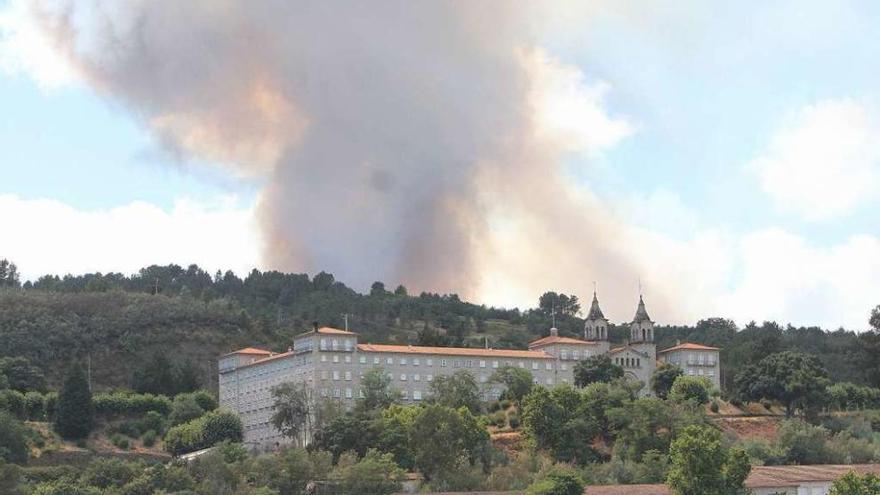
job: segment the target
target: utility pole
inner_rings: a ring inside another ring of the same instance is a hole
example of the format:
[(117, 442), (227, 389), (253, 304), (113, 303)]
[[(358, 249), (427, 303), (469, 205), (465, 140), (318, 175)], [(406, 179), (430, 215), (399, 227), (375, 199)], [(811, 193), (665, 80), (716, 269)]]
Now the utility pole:
[(345, 314), (342, 314), (344, 321), (344, 329), (345, 331), (349, 331), (349, 314), (347, 313), (343, 313)]

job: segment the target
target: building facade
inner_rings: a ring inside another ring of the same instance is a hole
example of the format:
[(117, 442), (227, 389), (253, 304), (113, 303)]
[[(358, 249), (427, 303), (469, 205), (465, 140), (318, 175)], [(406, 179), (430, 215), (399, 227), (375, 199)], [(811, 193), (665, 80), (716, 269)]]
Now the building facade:
[(679, 343), (675, 346), (658, 352), (659, 361), (679, 366), (687, 376), (696, 376), (708, 378), (719, 391), (721, 387), (720, 364), (720, 348), (691, 343)]
[(627, 376), (644, 384), (642, 393), (649, 394), (650, 377), (656, 367), (657, 352), (654, 342), (654, 325), (648, 316), (642, 298), (630, 327), (632, 340), (622, 347), (611, 349), (608, 326), (595, 294), (585, 323), (583, 339), (560, 336), (554, 327), (547, 336), (530, 343), (527, 350), (433, 347), (360, 343), (356, 333), (327, 327), (313, 329), (294, 338), (293, 346), (285, 353), (276, 353), (252, 348), (243, 349), (220, 357), (218, 364), (220, 405), (235, 412), (241, 417), (245, 431), (245, 441), (265, 448), (282, 443), (283, 439), (270, 423), (273, 410), (272, 387), (285, 382), (303, 383), (316, 399), (338, 400), (346, 407), (351, 407), (361, 395), (360, 380), (372, 368), (381, 368), (391, 379), (392, 386), (400, 391), (405, 403), (418, 403), (427, 399), (431, 382), (437, 377), (465, 370), (471, 373), (481, 385), (484, 399), (497, 399), (502, 391), (500, 384), (490, 382), (490, 377), (499, 367), (510, 366), (528, 370), (536, 384), (549, 387), (574, 383), (574, 366), (578, 361), (602, 354), (610, 354), (615, 362), (623, 367)]

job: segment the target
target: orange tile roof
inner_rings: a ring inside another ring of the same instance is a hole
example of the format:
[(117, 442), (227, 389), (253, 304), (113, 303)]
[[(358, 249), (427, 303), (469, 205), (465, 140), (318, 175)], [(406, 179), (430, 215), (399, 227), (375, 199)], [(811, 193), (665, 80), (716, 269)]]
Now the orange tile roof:
[(719, 348), (707, 346), (699, 344), (685, 342), (685, 343), (669, 348), (659, 351), (658, 350), (658, 354), (677, 350), (719, 350)]
[(258, 359), (250, 363), (237, 367), (238, 370), (243, 368), (261, 364), (278, 359), (286, 357), (291, 356), (295, 353), (291, 351), (277, 354), (273, 354), (269, 356), (264, 358)]
[(587, 486), (583, 495), (670, 495), (671, 493), (668, 487), (663, 484), (633, 484), (629, 485)]
[(223, 355), (225, 356), (222, 357), (239, 354), (252, 355), (269, 355), (273, 354), (269, 351), (264, 350), (250, 347), (242, 349)]
[(547, 336), (529, 343), (530, 348), (538, 346), (541, 346), (559, 343), (564, 344), (591, 345), (598, 345), (598, 343), (594, 341), (588, 341), (567, 337), (554, 336)]
[(863, 475), (868, 473), (880, 475), (880, 464), (862, 464), (858, 465), (811, 465), (789, 466), (754, 466), (745, 484), (747, 488), (770, 487), (786, 487), (795, 486), (807, 482), (823, 482), (836, 480), (850, 471)]
[[(357, 333), (330, 327), (321, 327), (317, 329), (317, 333), (324, 334), (349, 335), (358, 335)], [(294, 337), (295, 338), (306, 335), (315, 333), (315, 330), (311, 330), (299, 334)]]
[(446, 347), (433, 347), (401, 345), (373, 344), (358, 344), (358, 350), (364, 352), (410, 353), (421, 354), (496, 357), (546, 359), (555, 359), (553, 356), (543, 351), (510, 350), (502, 349), (466, 348)]

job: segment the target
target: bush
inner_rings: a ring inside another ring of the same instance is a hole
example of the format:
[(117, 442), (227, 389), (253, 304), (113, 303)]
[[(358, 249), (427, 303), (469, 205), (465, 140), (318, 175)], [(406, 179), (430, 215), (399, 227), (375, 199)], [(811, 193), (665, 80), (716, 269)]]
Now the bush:
[(769, 400), (765, 399), (761, 399), (760, 403), (767, 411), (771, 411), (773, 403)]
[(57, 392), (51, 392), (44, 395), (44, 399), (45, 415), (46, 420), (51, 422), (55, 420), (55, 417), (57, 409), (58, 396)]
[(66, 375), (62, 389), (59, 396), (54, 428), (64, 438), (73, 439), (84, 438), (88, 436), (94, 426), (94, 410), (91, 392), (84, 372), (80, 366), (73, 366)]
[(8, 462), (20, 464), (27, 462), (29, 453), (26, 440), (27, 436), (24, 426), (15, 418), (7, 412), (0, 411), (0, 458)]
[(557, 470), (548, 474), (547, 477), (535, 483), (528, 488), (525, 493), (527, 495), (581, 495), (584, 490), (584, 485), (583, 481), (577, 474), (572, 471), (564, 470)]
[(497, 427), (504, 427), (507, 423), (507, 419), (505, 411), (497, 411), (489, 416), (489, 423)]
[(110, 425), (107, 429), (108, 433), (113, 434), (119, 434), (127, 436), (131, 438), (138, 438), (141, 434), (141, 426), (140, 422), (132, 421), (126, 421), (117, 423)]
[(157, 433), (161, 433), (164, 431), (165, 421), (162, 415), (155, 411), (148, 411), (141, 420), (140, 425), (142, 431), (149, 431), (151, 430)]
[(487, 410), (489, 413), (493, 413), (497, 411), (502, 408), (501, 407), (499, 401), (490, 401), (487, 405)]
[(718, 413), (720, 409), (720, 406), (718, 401), (717, 400), (713, 400), (710, 405), (710, 411), (714, 413)]
[(136, 476), (135, 465), (115, 458), (100, 458), (92, 461), (82, 474), (81, 481), (88, 485), (103, 489), (114, 487), (121, 487), (131, 481)]
[(115, 446), (120, 449), (127, 450), (130, 448), (130, 442), (128, 438), (123, 435), (118, 433), (115, 433), (110, 436), (110, 442)]
[(710, 380), (704, 377), (699, 377), (683, 375), (675, 379), (669, 394), (669, 398), (674, 401), (681, 402), (689, 401), (699, 405), (705, 404), (709, 402), (710, 392), (712, 388), (712, 384)]
[(165, 435), (165, 449), (173, 455), (178, 455), (210, 447), (224, 440), (239, 442), (243, 439), (243, 429), (240, 419), (233, 413), (226, 411), (212, 411), (197, 419), (171, 428)]
[(153, 430), (149, 430), (143, 434), (142, 438), (142, 442), (145, 447), (150, 447), (154, 446), (157, 439), (157, 432)]
[(173, 401), (169, 420), (171, 425), (176, 426), (191, 421), (200, 417), (206, 412), (191, 395), (177, 395)]
[(4, 410), (21, 420), (27, 420), (25, 395), (19, 391), (13, 390), (4, 390), (0, 392), (0, 410)]
[(200, 390), (182, 395), (193, 398), (202, 409), (207, 412), (212, 411), (218, 408), (217, 400), (214, 397), (209, 391), (203, 390)]
[(500, 401), (500, 407), (502, 410), (506, 410), (510, 408), (512, 404), (511, 400), (507, 399), (504, 399)]
[(519, 428), (521, 424), (521, 422), (518, 415), (516, 414), (510, 414), (508, 417), (508, 423), (510, 427), (510, 428), (515, 429)]
[(45, 399), (44, 395), (38, 392), (32, 392), (34, 391), (25, 393), (25, 413), (28, 420), (35, 421), (41, 421), (45, 419)]
[(149, 394), (138, 394), (130, 392), (115, 392), (111, 393), (100, 393), (95, 395), (93, 399), (96, 413), (106, 417), (111, 417), (124, 415), (133, 416), (140, 415), (152, 411), (157, 412), (164, 416), (168, 415), (171, 410), (171, 401), (168, 397)]

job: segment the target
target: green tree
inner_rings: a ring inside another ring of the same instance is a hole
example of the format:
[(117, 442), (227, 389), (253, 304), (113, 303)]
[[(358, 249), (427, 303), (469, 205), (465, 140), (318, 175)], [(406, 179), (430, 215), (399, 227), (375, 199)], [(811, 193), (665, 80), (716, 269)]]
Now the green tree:
[(429, 386), (431, 394), (430, 400), (434, 403), (454, 409), (464, 407), (474, 414), (479, 413), (481, 408), (480, 389), (476, 379), (473, 374), (465, 370), (460, 370), (450, 375), (442, 375), (435, 377)]
[(174, 388), (175, 394), (187, 393), (198, 390), (201, 386), (201, 372), (192, 360), (187, 359), (174, 368)]
[(383, 369), (378, 367), (371, 369), (365, 373), (361, 380), (361, 390), (364, 396), (357, 402), (357, 407), (363, 410), (380, 410), (398, 402), (400, 399), (400, 392), (391, 387), (392, 379)]
[(384, 283), (380, 281), (376, 281), (371, 285), (370, 296), (375, 297), (387, 295), (387, 291), (386, 291)]
[(200, 417), (206, 412), (199, 404), (193, 396), (188, 394), (184, 395), (183, 394), (175, 397), (171, 408), (171, 412), (168, 418), (172, 426), (182, 424)]
[(826, 371), (817, 357), (793, 351), (785, 351), (766, 357), (756, 364), (748, 366), (738, 373), (735, 380), (735, 386), (738, 394), (745, 399), (754, 401), (764, 399), (779, 401), (786, 408), (786, 417), (791, 417), (796, 409), (809, 409), (822, 404), (829, 383)]
[(22, 424), (5, 411), (0, 411), (0, 461), (4, 461), (12, 463), (23, 464), (27, 462), (28, 458), (28, 449), (26, 439), (26, 431)]
[(6, 259), (0, 259), (0, 289), (5, 288), (16, 288), (20, 286), (19, 276), (17, 266)]
[(526, 369), (505, 365), (494, 372), (490, 378), (490, 382), (501, 384), (505, 386), (504, 395), (514, 401), (517, 405), (521, 404), (522, 399), (531, 392), (534, 384), (534, 379), (532, 373)]
[(852, 471), (846, 474), (834, 482), (829, 495), (875, 495), (880, 493), (880, 477), (870, 473), (861, 476)]
[(702, 495), (706, 494), (727, 495), (738, 495), (744, 493), (744, 483), (751, 469), (747, 455), (739, 449), (726, 449), (723, 444), (722, 434), (716, 429), (711, 427), (693, 425), (686, 428), (672, 443), (670, 450), (670, 470), (666, 482), (676, 495)]
[(271, 392), (274, 399), (274, 410), (271, 420), (274, 427), (285, 436), (293, 440), (299, 445), (304, 445), (311, 432), (313, 411), (311, 395), (305, 384), (293, 382), (284, 382), (272, 388)]
[(45, 377), (42, 371), (38, 368), (32, 365), (29, 360), (23, 357), (5, 357), (0, 359), (0, 375), (5, 376), (8, 387), (21, 392), (36, 391), (43, 392), (46, 390), (45, 383)]
[(409, 442), (416, 468), (429, 480), (439, 475), (450, 473), (466, 460), (472, 464), (478, 459), (481, 452), (485, 450), (489, 440), (488, 432), (476, 420), (465, 407), (457, 411), (451, 408), (436, 404), (431, 404), (421, 408), (414, 419), (409, 436)]
[(83, 369), (78, 365), (73, 365), (69, 369), (58, 398), (56, 410), (55, 425), (55, 431), (65, 438), (75, 439), (87, 437), (93, 428), (94, 420), (94, 407), (92, 401), (92, 395)]
[(676, 379), (684, 374), (683, 370), (677, 365), (669, 363), (664, 363), (657, 367), (651, 378), (651, 388), (657, 396), (662, 399), (666, 399)]
[(407, 296), (408, 294), (406, 287), (403, 285), (398, 285), (394, 292), (395, 295), (400, 296)]
[(371, 448), (359, 461), (352, 455), (342, 458), (331, 473), (331, 478), (337, 481), (343, 493), (357, 494), (386, 495), (399, 492), (401, 488), (401, 483), (406, 473), (395, 464), (392, 454), (383, 454)]
[(679, 402), (689, 401), (697, 405), (702, 405), (709, 402), (712, 385), (711, 381), (707, 377), (686, 376), (682, 375), (676, 379), (669, 393), (669, 399)]
[(136, 466), (120, 459), (110, 458), (98, 458), (91, 462), (80, 477), (81, 481), (88, 485), (103, 489), (114, 487), (120, 488), (134, 479), (136, 475)]
[(132, 387), (139, 393), (148, 393), (158, 395), (174, 396), (177, 391), (177, 387), (174, 372), (174, 368), (170, 360), (162, 353), (156, 352), (144, 363), (134, 371), (132, 381)]
[(16, 495), (21, 494), (19, 482), (21, 478), (21, 470), (18, 466), (6, 463), (1, 455), (0, 458), (0, 493), (7, 495)]
[(610, 357), (606, 354), (596, 355), (577, 362), (574, 368), (574, 379), (577, 387), (584, 387), (590, 383), (599, 382), (608, 382), (623, 377), (624, 373), (623, 368), (613, 363)]

